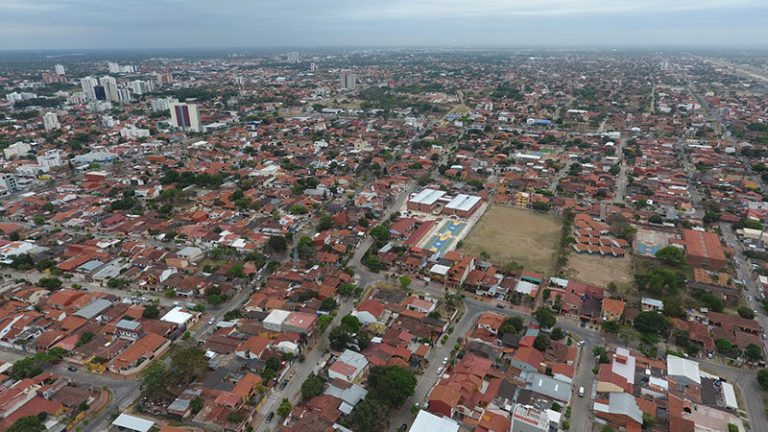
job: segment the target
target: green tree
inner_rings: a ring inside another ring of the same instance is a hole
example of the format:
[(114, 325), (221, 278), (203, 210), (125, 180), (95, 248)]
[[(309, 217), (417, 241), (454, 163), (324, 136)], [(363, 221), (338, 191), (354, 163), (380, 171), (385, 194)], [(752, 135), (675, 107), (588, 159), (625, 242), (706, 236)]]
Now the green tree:
[(280, 404), (277, 410), (277, 414), (281, 417), (286, 417), (290, 413), (292, 409), (292, 405), (290, 401), (286, 398), (284, 398), (280, 403)]
[(686, 263), (685, 255), (682, 249), (674, 246), (667, 246), (663, 248), (658, 250), (655, 254), (656, 258), (667, 264), (680, 267), (685, 267)]
[(722, 354), (727, 355), (731, 354), (734, 347), (732, 343), (726, 339), (720, 338), (718, 339), (717, 339), (715, 343), (716, 347), (718, 353)]
[(355, 293), (356, 288), (355, 284), (350, 283), (347, 283), (340, 285), (338, 289), (339, 294), (343, 296), (350, 296)]
[(235, 424), (239, 424), (243, 422), (247, 417), (242, 411), (231, 411), (227, 416), (227, 421), (230, 423)]
[(740, 306), (737, 311), (738, 315), (746, 319), (750, 319), (750, 320), (755, 318), (755, 314), (753, 310), (750, 308), (746, 306)]
[(500, 327), (498, 331), (500, 337), (507, 333), (518, 334), (523, 328), (524, 323), (521, 317), (514, 316), (510, 316), (505, 319)]
[(271, 236), (268, 240), (266, 246), (268, 250), (274, 253), (282, 253), (286, 251), (288, 247), (288, 243), (285, 237), (281, 236)]
[(551, 340), (558, 341), (564, 339), (566, 335), (564, 331), (560, 328), (559, 327), (553, 329), (550, 335)]
[(242, 278), (246, 276), (245, 272), (244, 271), (244, 265), (241, 263), (237, 263), (233, 265), (227, 270), (227, 275), (231, 278)]
[(608, 320), (610, 321), (603, 321), (602, 324), (602, 330), (608, 333), (616, 333), (619, 331), (620, 327), (619, 323), (617, 321), (613, 320)]
[(46, 432), (47, 429), (40, 419), (36, 416), (25, 416), (27, 417), (22, 417), (15, 422), (8, 428), (6, 432)]
[(196, 397), (190, 401), (190, 408), (193, 414), (197, 414), (200, 410), (201, 411), (204, 406), (204, 399), (201, 397)]
[(170, 366), (176, 382), (183, 383), (190, 382), (206, 370), (208, 366), (208, 360), (203, 349), (191, 344), (186, 343), (182, 345), (174, 345), (174, 349), (171, 353), (171, 361)]
[(390, 235), (389, 230), (385, 225), (379, 225), (370, 230), (370, 235), (375, 239), (380, 242), (385, 242), (389, 239)]
[(545, 334), (541, 333), (535, 338), (534, 343), (534, 348), (544, 353), (549, 346), (551, 341), (549, 336)]
[(402, 289), (407, 289), (410, 285), (412, 281), (413, 280), (409, 277), (405, 275), (401, 276), (400, 275), (399, 281)]
[(323, 392), (324, 381), (323, 378), (315, 374), (311, 374), (302, 384), (301, 391), (302, 397), (305, 399), (310, 399), (315, 396), (321, 395)]
[(328, 230), (334, 227), (334, 223), (332, 217), (327, 215), (323, 215), (325, 216), (321, 216), (318, 222), (316, 229), (319, 233), (323, 231)]
[(768, 369), (764, 368), (757, 371), (757, 379), (758, 383), (760, 386), (764, 391), (768, 391)]
[(157, 305), (153, 304), (149, 304), (144, 307), (144, 309), (142, 313), (142, 317), (148, 319), (156, 319), (160, 316), (160, 311)]
[(38, 285), (43, 288), (51, 290), (55, 290), (61, 287), (63, 283), (62, 282), (62, 281), (57, 278), (42, 278), (38, 280)]
[(368, 378), (368, 384), (369, 396), (385, 404), (391, 408), (397, 408), (401, 406), (407, 398), (415, 393), (416, 379), (410, 370), (396, 366), (389, 366), (387, 367), (375, 367), (371, 369)]
[(535, 310), (533, 316), (539, 323), (542, 327), (547, 328), (551, 328), (556, 325), (557, 319), (553, 311), (549, 307), (545, 306), (541, 306)]
[(745, 349), (744, 352), (745, 357), (750, 361), (755, 362), (760, 361), (763, 357), (763, 353), (762, 349), (758, 346), (754, 344), (748, 344)]
[(162, 361), (155, 361), (142, 372), (142, 381), (140, 387), (142, 394), (148, 399), (152, 401), (159, 401), (164, 399), (170, 394), (168, 388), (170, 384), (170, 373), (168, 367)]
[(351, 429), (356, 431), (377, 432), (384, 432), (388, 426), (388, 410), (387, 406), (372, 398), (366, 397), (356, 406), (350, 415), (349, 422)]
[(353, 315), (347, 315), (342, 318), (341, 323), (342, 325), (347, 327), (353, 332), (357, 332), (361, 328), (361, 324), (357, 317)]
[(653, 311), (648, 311), (646, 312), (642, 312), (637, 315), (634, 320), (634, 325), (636, 329), (642, 333), (651, 334), (660, 334), (665, 335), (669, 330), (669, 323), (665, 317), (658, 313)]

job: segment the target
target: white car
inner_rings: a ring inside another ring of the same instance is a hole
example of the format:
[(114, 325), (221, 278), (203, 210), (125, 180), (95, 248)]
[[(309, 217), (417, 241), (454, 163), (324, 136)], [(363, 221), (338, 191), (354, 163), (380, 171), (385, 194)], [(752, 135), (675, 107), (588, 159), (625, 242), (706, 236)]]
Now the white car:
[(208, 322), (209, 325), (211, 325), (215, 323), (216, 323), (217, 320), (216, 317), (212, 317)]
[(439, 375), (442, 373), (443, 369), (443, 367), (438, 367), (436, 371), (436, 374)]
[(443, 365), (447, 364), (449, 360), (449, 357), (445, 357), (443, 360)]

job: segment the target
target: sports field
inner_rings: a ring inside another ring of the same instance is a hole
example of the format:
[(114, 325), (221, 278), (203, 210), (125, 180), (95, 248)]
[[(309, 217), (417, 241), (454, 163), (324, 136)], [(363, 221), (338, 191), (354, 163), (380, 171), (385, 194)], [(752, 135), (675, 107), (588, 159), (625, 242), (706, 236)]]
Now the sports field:
[(430, 237), (428, 241), (424, 243), (422, 247), (433, 252), (438, 252), (440, 257), (449, 251), (456, 241), (456, 237), (459, 235), (466, 225), (466, 223), (448, 219), (440, 224), (435, 234)]
[(500, 266), (504, 266), (514, 261), (523, 266), (527, 270), (549, 275), (554, 273), (555, 255), (563, 220), (556, 216), (537, 213), (521, 209), (498, 206), (491, 206), (463, 241), (462, 251), (479, 257), (483, 253), (488, 254), (490, 261)]

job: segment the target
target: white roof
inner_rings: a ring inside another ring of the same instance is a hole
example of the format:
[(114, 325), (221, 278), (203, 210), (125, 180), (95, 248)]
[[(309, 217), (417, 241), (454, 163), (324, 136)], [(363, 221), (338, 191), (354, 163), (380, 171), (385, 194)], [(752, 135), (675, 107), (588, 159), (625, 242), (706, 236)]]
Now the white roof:
[(123, 413), (118, 416), (111, 425), (132, 430), (140, 432), (147, 432), (154, 426), (155, 422), (150, 420), (135, 416)]
[(162, 321), (170, 322), (177, 325), (184, 325), (193, 318), (192, 314), (183, 310), (183, 307), (177, 306), (172, 309), (161, 318), (161, 322)]
[(526, 281), (520, 280), (516, 285), (515, 290), (516, 292), (521, 293), (528, 295), (530, 295), (533, 291), (535, 289), (539, 286), (537, 285)]
[(667, 370), (669, 376), (678, 377), (684, 377), (697, 384), (701, 384), (701, 378), (698, 363), (690, 360), (672, 355), (667, 355)]
[(663, 302), (660, 300), (655, 299), (651, 298), (644, 298), (646, 297), (642, 298), (641, 303), (644, 304), (650, 305), (658, 308), (662, 308), (663, 310)]
[(630, 384), (634, 384), (635, 378), (635, 370), (636, 360), (634, 356), (632, 356), (629, 350), (619, 346), (616, 350), (616, 355), (626, 357), (625, 363), (619, 362), (615, 355), (612, 361), (612, 372), (622, 377)]
[(430, 270), (431, 273), (433, 273), (441, 275), (446, 275), (450, 269), (450, 267), (443, 265), (439, 264), (435, 264)]
[(453, 199), (445, 206), (448, 209), (469, 210), (477, 204), (481, 199), (481, 197), (462, 194), (459, 194)]
[(734, 388), (732, 384), (726, 382), (722, 382), (722, 389), (725, 403), (727, 407), (736, 410), (738, 409), (738, 404), (735, 393)]
[(550, 283), (564, 288), (568, 286), (569, 281), (566, 279), (551, 277), (550, 279)]
[(275, 309), (264, 319), (264, 323), (281, 324), (290, 316), (291, 312), (277, 309)]
[(440, 417), (429, 412), (420, 410), (414, 422), (410, 427), (409, 432), (457, 432), (459, 429), (459, 424), (455, 421), (446, 417)]
[(440, 198), (447, 193), (444, 191), (437, 190), (426, 188), (409, 200), (414, 203), (431, 205), (435, 203)]

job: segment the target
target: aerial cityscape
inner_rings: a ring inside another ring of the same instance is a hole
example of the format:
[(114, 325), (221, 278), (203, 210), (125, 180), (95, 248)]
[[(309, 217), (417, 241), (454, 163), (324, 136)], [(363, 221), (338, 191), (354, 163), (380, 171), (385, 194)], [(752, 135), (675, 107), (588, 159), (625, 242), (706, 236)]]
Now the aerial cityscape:
[[(90, 14), (46, 0), (35, 4), (0, 0), (0, 151), (0, 431), (284, 432), (768, 432), (768, 238), (768, 55), (765, 5), (751, 1), (694, 3), (557, 1), (421, 0), (380, 4), (340, 1), (336, 12), (325, 2), (264, 2), (262, 6), (189, 2), (190, 10), (171, 15), (178, 2), (122, 4), (86, 0)], [(603, 28), (575, 36), (586, 23), (613, 20)], [(89, 26), (87, 20), (112, 11), (122, 14)], [(457, 23), (454, 32), (433, 28), (434, 22)], [(244, 16), (260, 13), (274, 18), (255, 17), (252, 31)], [(360, 40), (342, 42), (353, 28)], [(643, 25), (659, 29), (644, 37)], [(516, 28), (503, 33), (504, 19)]]

